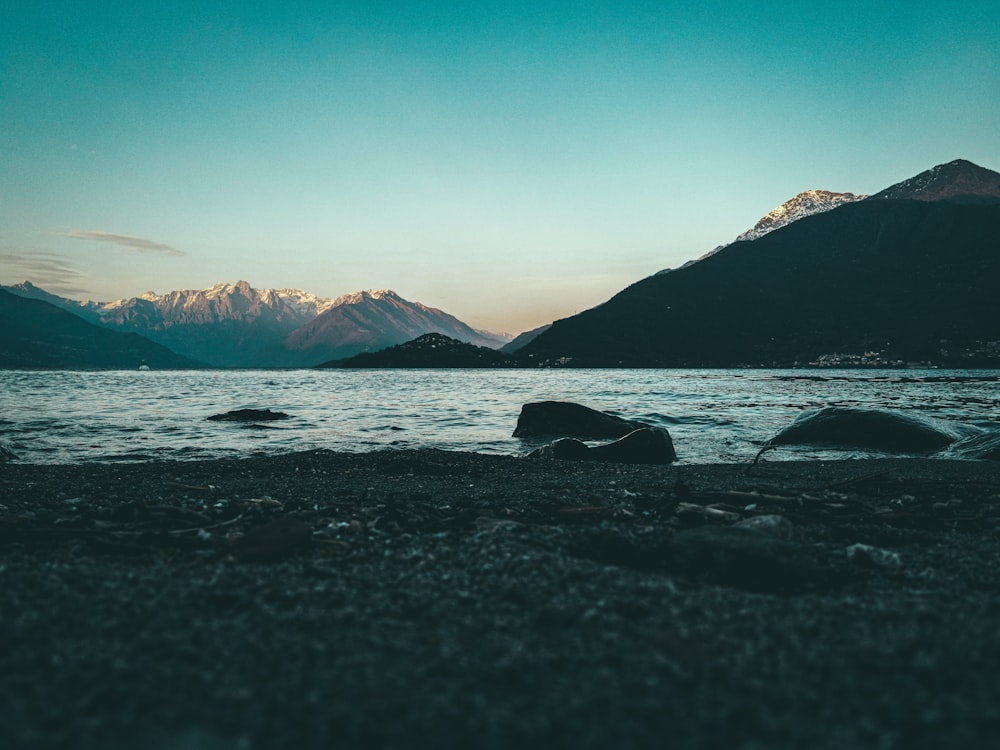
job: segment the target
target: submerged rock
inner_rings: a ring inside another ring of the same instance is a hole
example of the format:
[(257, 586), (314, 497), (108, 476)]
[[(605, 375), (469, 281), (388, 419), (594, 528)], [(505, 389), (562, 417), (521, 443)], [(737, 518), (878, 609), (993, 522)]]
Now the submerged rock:
[(241, 409), (206, 417), (210, 421), (225, 421), (248, 422), (271, 421), (286, 419), (290, 416), (286, 413), (273, 411), (269, 409), (260, 410), (256, 409)]
[(513, 436), (523, 438), (557, 436), (584, 438), (620, 438), (638, 429), (649, 427), (644, 423), (628, 420), (598, 411), (582, 405), (570, 402), (546, 401), (523, 404)]
[(565, 438), (533, 451), (528, 457), (549, 458), (564, 460), (590, 460), (611, 463), (654, 464), (667, 464), (677, 460), (671, 437), (666, 429), (645, 427), (633, 431), (616, 441), (602, 445), (591, 447), (576, 439)]
[(895, 452), (928, 452), (941, 449), (955, 441), (953, 436), (925, 421), (912, 416), (877, 410), (840, 407), (828, 407), (803, 413), (788, 427), (780, 432), (768, 442), (768, 446), (804, 444), (820, 444)]

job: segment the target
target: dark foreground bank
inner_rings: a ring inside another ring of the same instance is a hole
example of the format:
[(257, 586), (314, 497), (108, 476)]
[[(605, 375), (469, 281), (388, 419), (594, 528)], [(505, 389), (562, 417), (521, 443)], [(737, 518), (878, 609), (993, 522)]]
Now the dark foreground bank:
[(988, 747), (1000, 742), (1000, 467), (990, 463), (900, 460), (710, 466), (640, 467), (423, 451), (348, 455), (319, 452), (238, 461), (72, 466), (0, 465), (0, 715), (5, 747), (146, 748), (508, 747), (851, 748)]

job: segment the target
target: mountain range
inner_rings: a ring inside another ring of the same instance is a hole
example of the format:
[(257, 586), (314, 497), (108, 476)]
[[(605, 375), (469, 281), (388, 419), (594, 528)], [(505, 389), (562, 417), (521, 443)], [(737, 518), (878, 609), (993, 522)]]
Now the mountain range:
[[(143, 295), (110, 303), (78, 302), (53, 295), (27, 282), (2, 288), (4, 320), (25, 331), (5, 331), (2, 367), (12, 362), (45, 362), (34, 366), (116, 366), (104, 362), (176, 362), (157, 366), (280, 367), (312, 366), (397, 346), (432, 332), (477, 347), (501, 348), (510, 359), (491, 361), (491, 366), (699, 367), (900, 362), (1000, 366), (1000, 296), (994, 292), (1000, 279), (1000, 175), (961, 159), (932, 168), (870, 196), (807, 190), (775, 209), (732, 242), (676, 269), (642, 279), (595, 308), (509, 339), (472, 328), (445, 312), (406, 300), (388, 290), (365, 291), (327, 300), (300, 290), (255, 289), (244, 281), (202, 289)], [(477, 359), (431, 338), (392, 354), (391, 361), (427, 362), (445, 354), (459, 366), (472, 366)], [(141, 354), (135, 339), (104, 337), (110, 333), (139, 335), (181, 357), (170, 361), (159, 348)], [(91, 365), (85, 365), (87, 345), (94, 347)]]
[(309, 366), (403, 343), (424, 333), (436, 332), (476, 345), (497, 348), (507, 342), (507, 338), (474, 329), (447, 313), (403, 298), (389, 290), (364, 291), (329, 300), (295, 289), (256, 289), (244, 280), (233, 284), (218, 284), (208, 289), (175, 291), (160, 295), (149, 292), (140, 296), (108, 303), (78, 302), (53, 295), (27, 282), (2, 288), (19, 296), (45, 301), (111, 331), (136, 333), (187, 358), (219, 367), (296, 367)]
[(598, 307), (556, 322), (514, 354), (524, 362), (589, 366), (716, 367), (849, 362), (870, 355), (883, 361), (946, 364), (1000, 364), (1000, 296), (996, 292), (1000, 276), (1000, 174), (963, 160), (937, 166), (869, 197), (805, 216), (751, 240), (737, 241), (687, 266), (640, 280)]

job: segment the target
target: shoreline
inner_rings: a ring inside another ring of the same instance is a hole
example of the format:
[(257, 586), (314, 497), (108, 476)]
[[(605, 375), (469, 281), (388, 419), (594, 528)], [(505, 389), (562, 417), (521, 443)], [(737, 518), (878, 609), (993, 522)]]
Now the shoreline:
[(868, 459), (648, 466), (543, 460), (431, 450), (394, 450), (360, 454), (313, 451), (275, 456), (136, 464), (0, 464), (0, 583), (3, 600), (0, 710), (12, 747), (512, 747), (710, 747), (897, 747), (982, 746), (1000, 737), (1000, 635), (994, 625), (1000, 612), (1000, 464), (942, 459)]

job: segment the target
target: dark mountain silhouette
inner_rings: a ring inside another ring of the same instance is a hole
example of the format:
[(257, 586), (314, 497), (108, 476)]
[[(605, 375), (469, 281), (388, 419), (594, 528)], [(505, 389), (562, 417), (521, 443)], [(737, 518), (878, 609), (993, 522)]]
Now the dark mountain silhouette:
[(515, 365), (511, 358), (494, 349), (465, 343), (438, 333), (429, 333), (405, 343), (376, 352), (359, 354), (349, 358), (331, 361), (319, 366), (326, 368), (469, 368), (508, 367)]
[(639, 281), (600, 306), (556, 323), (516, 353), (522, 363), (559, 362), (573, 366), (693, 366), (788, 365), (835, 353), (883, 352), (891, 359), (967, 365), (999, 356), (1000, 332), (1000, 174), (960, 161), (943, 165), (865, 200), (801, 219), (750, 242), (738, 242), (687, 267)]
[(41, 300), (24, 298), (0, 289), (0, 319), (4, 320), (0, 332), (0, 367), (8, 368), (103, 369), (137, 369), (142, 363), (157, 369), (202, 367), (199, 363), (176, 354), (135, 334), (120, 333), (98, 327), (73, 314)]

